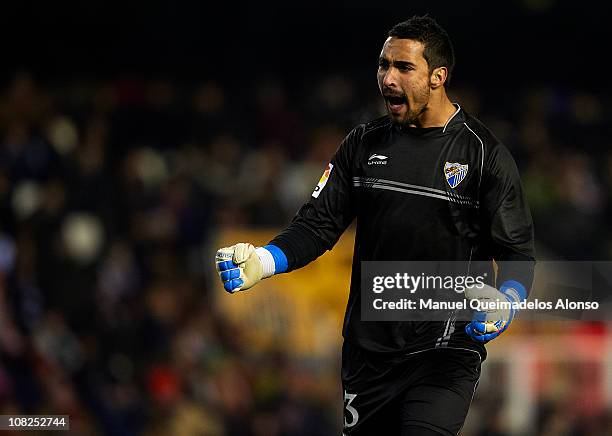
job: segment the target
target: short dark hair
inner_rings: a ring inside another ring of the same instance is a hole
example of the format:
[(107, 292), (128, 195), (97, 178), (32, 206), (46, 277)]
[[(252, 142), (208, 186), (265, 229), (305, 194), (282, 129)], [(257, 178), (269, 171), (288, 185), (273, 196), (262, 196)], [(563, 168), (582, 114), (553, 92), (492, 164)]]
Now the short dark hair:
[(445, 84), (449, 82), (455, 62), (455, 57), (452, 43), (446, 31), (432, 18), (427, 15), (423, 16), (414, 16), (407, 20), (397, 24), (388, 32), (388, 36), (400, 39), (411, 39), (421, 42), (424, 46), (423, 56), (428, 63), (430, 73), (434, 69), (443, 66), (447, 68), (448, 72), (447, 78)]

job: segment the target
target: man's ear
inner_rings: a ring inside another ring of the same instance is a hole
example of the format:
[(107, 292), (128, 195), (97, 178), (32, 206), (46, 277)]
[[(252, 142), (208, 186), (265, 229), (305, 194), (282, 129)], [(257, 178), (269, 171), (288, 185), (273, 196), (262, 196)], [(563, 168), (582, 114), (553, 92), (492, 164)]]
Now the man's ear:
[(448, 71), (446, 67), (438, 67), (433, 70), (431, 74), (430, 81), (430, 85), (432, 89), (436, 89), (444, 85), (447, 79)]

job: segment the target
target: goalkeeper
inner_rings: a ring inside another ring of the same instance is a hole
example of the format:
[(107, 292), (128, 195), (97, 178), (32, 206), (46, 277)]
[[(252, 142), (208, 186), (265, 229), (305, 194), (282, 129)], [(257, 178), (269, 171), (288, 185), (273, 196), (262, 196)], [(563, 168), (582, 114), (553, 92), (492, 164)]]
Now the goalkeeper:
[(448, 35), (431, 17), (414, 17), (391, 28), (378, 60), (377, 83), (386, 105), (387, 115), (354, 128), (340, 145), (307, 203), (302, 206), (288, 227), (262, 248), (244, 242), (217, 251), (217, 267), (226, 290), (231, 293), (250, 288), (263, 279), (302, 267), (332, 248), (348, 225), (356, 218), (356, 235), (350, 292), (343, 326), (342, 375), (345, 414), (344, 435), (456, 435), (462, 427), (480, 375), (481, 362), (486, 356), (484, 343), (498, 336), (511, 323), (512, 311), (475, 315), (473, 322), (460, 322), (451, 317), (444, 321), (365, 322), (361, 320), (360, 278), (362, 261), (420, 261), (424, 260), (485, 261), (498, 263), (497, 282), (484, 289), (467, 289), (468, 298), (520, 301), (526, 298), (533, 278), (534, 252), (532, 220), (524, 196), (516, 165), (508, 150), (484, 125), (448, 98), (446, 91), (455, 61), (452, 45)]

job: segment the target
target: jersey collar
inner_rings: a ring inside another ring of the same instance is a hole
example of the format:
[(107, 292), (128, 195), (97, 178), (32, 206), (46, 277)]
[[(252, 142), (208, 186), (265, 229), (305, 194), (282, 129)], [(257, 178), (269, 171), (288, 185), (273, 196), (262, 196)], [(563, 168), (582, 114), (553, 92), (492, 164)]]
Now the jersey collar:
[(458, 103), (452, 103), (456, 108), (456, 110), (450, 117), (442, 127), (434, 127), (422, 128), (410, 127), (406, 128), (392, 123), (394, 129), (397, 129), (398, 132), (408, 133), (414, 136), (430, 137), (450, 134), (455, 128), (462, 125), (465, 121), (465, 112)]
[(459, 121), (459, 123), (463, 122), (458, 119), (463, 117), (458, 117), (459, 113), (461, 112), (461, 108), (459, 104), (457, 103), (452, 103), (456, 108), (456, 110), (453, 115), (449, 118), (443, 127), (442, 132), (443, 133), (445, 133), (447, 129), (452, 124), (450, 123), (455, 124), (457, 122), (453, 123), (453, 120), (458, 121)]

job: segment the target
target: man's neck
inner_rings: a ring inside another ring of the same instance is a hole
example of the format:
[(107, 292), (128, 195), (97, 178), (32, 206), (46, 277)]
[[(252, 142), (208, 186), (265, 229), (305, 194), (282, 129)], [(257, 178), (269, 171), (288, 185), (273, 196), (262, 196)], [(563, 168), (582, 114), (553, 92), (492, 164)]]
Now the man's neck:
[(417, 119), (415, 123), (410, 125), (410, 127), (426, 128), (433, 127), (443, 127), (455, 113), (457, 109), (448, 98), (445, 92), (443, 92), (438, 96), (432, 96), (425, 109)]

